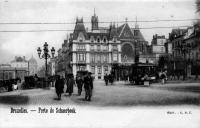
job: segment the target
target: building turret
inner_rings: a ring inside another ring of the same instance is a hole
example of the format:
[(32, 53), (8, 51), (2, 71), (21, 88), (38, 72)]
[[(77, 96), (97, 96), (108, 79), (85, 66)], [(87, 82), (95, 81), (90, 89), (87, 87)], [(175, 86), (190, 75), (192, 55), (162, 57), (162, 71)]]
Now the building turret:
[(93, 32), (93, 30), (98, 30), (98, 16), (96, 16), (95, 12), (95, 8), (94, 10), (94, 14), (91, 18), (91, 19), (92, 28), (91, 26)]

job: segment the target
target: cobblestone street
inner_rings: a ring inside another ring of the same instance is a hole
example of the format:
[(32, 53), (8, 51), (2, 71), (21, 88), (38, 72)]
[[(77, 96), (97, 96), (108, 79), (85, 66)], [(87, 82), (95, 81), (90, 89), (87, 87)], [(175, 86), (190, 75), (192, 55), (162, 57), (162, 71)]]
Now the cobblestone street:
[(22, 105), (20, 104), (27, 105), (52, 105), (50, 104), (57, 105), (63, 104), (70, 105), (77, 105), (112, 106), (125, 106), (152, 105), (192, 105), (200, 105), (200, 87), (199, 83), (177, 83), (175, 84), (171, 83), (163, 85), (156, 83), (151, 85), (150, 87), (130, 85), (124, 82), (116, 82), (112, 85), (105, 86), (104, 81), (94, 81), (94, 87), (92, 101), (90, 102), (84, 100), (85, 91), (84, 90), (81, 96), (77, 96), (77, 89), (75, 86), (73, 95), (70, 97), (64, 92), (62, 96), (62, 100), (57, 100), (57, 96), (56, 96), (54, 88), (48, 89), (41, 89), (19, 90), (17, 91), (0, 93), (0, 104), (3, 105)]

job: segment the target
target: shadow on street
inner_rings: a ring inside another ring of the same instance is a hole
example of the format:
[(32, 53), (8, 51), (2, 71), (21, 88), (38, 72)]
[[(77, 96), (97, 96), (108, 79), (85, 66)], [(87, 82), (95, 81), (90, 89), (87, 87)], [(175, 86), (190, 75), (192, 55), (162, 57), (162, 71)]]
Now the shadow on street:
[(192, 86), (194, 85), (188, 86), (167, 86), (163, 85), (162, 87), (155, 87), (156, 90), (156, 88), (160, 89), (174, 91), (188, 92), (199, 93), (200, 93), (200, 86)]
[(18, 104), (20, 105), (22, 104), (26, 104), (30, 101), (29, 100), (28, 96), (13, 95), (9, 95), (11, 96), (0, 96), (0, 103), (7, 104), (19, 105)]

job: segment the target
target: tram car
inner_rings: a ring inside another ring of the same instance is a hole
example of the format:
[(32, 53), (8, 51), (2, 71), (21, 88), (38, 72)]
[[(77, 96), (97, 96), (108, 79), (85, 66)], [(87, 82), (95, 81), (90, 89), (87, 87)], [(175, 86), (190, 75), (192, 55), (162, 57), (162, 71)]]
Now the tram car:
[(130, 77), (130, 82), (135, 84), (136, 85), (144, 85), (146, 81), (147, 82), (148, 82), (150, 86), (150, 83), (155, 82), (157, 78), (157, 66), (152, 64), (142, 63), (137, 63), (139, 64), (135, 64), (131, 65), (130, 70), (129, 79)]

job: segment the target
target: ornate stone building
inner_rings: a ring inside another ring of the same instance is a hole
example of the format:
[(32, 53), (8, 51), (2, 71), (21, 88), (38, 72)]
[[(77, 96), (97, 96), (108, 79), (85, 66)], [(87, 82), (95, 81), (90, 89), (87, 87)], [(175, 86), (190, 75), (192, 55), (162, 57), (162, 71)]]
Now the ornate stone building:
[[(128, 23), (127, 20), (119, 27), (114, 24), (110, 24), (110, 26), (106, 27), (99, 27), (99, 20), (95, 13), (91, 18), (91, 32), (86, 29), (82, 17), (81, 19), (77, 18), (74, 30), (74, 32), (70, 34), (69, 44), (69, 48), (71, 60), (70, 65), (71, 65), (73, 74), (76, 76), (77, 71), (83, 70), (87, 70), (91, 72), (96, 79), (103, 79), (105, 73), (109, 74), (109, 73), (113, 72), (113, 68), (117, 66), (134, 64), (137, 58), (139, 61), (139, 55), (147, 52), (147, 48), (148, 42), (144, 40), (144, 39), (139, 29), (139, 27), (136, 22), (135, 28), (131, 28)], [(116, 77), (120, 77), (123, 71), (117, 70), (113, 73), (117, 75)]]

